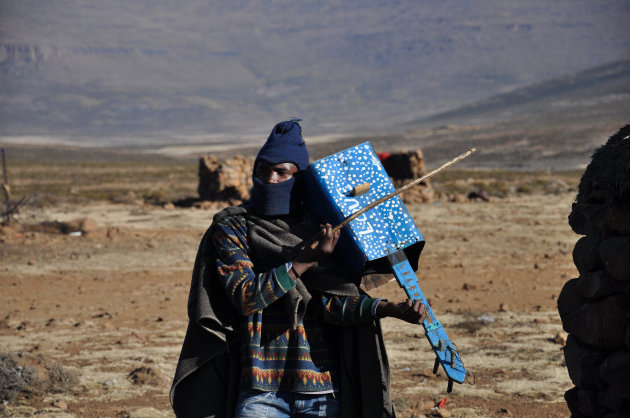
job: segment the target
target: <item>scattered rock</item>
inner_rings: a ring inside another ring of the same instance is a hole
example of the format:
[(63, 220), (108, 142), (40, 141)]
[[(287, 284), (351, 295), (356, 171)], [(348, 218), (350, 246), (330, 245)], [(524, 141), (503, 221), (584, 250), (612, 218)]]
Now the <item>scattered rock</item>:
[(483, 191), (473, 191), (468, 194), (467, 198), (470, 200), (474, 200), (478, 199), (484, 201), (484, 202), (488, 202), (490, 201), (490, 197), (488, 193), (487, 192), (482, 190)]
[(92, 314), (92, 318), (104, 318), (111, 319), (112, 317), (112, 316), (109, 312), (105, 311), (104, 312), (100, 312), (93, 315)]
[(505, 303), (500, 303), (499, 308), (499, 312), (508, 312), (508, 305)]
[(54, 400), (51, 404), (52, 406), (63, 410), (67, 410), (68, 406), (66, 402), (62, 400)]
[(143, 384), (158, 385), (162, 380), (160, 374), (154, 368), (142, 366), (133, 370), (128, 374), (128, 378), (136, 385), (145, 385)]
[(51, 348), (50, 344), (44, 341), (42, 341), (35, 343), (29, 350), (28, 349), (29, 353), (48, 353)]

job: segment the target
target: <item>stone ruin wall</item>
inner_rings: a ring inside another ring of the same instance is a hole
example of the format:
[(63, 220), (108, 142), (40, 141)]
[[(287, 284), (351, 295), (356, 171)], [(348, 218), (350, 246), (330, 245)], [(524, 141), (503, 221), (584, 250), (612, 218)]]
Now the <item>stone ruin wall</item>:
[[(229, 159), (221, 160), (211, 155), (201, 156), (199, 163), (199, 173), (198, 194), (201, 201), (215, 202), (218, 206), (235, 205), (248, 200), (252, 183), (251, 177), (254, 159), (249, 157), (237, 156)], [(419, 150), (405, 152), (378, 154), (382, 161), (396, 188), (401, 187), (408, 182), (425, 174), (426, 170), (423, 153)], [(428, 180), (402, 194), (402, 198), (405, 203), (432, 202), (434, 198), (433, 189)]]
[(252, 183), (253, 158), (238, 156), (225, 160), (221, 160), (211, 155), (201, 156), (199, 162), (199, 181), (197, 190), (201, 201), (224, 202), (232, 205), (236, 205), (248, 200)]
[(564, 353), (570, 379), (575, 386), (566, 392), (565, 398), (573, 417), (623, 417), (630, 413), (630, 126), (626, 125), (594, 153), (592, 160), (582, 176), (576, 199), (569, 217), (569, 223), (574, 232), (581, 235), (573, 250), (573, 259), (580, 276), (566, 282), (558, 298), (558, 308), (564, 330), (569, 334)]
[[(378, 155), (381, 160), (386, 171), (392, 180), (395, 188), (398, 189), (411, 181), (424, 176), (427, 172), (424, 157), (422, 151), (418, 149), (416, 150), (399, 152), (397, 153), (383, 153)], [(429, 203), (434, 201), (435, 195), (434, 190), (429, 181), (425, 180), (402, 194), (401, 197), (404, 203)]]

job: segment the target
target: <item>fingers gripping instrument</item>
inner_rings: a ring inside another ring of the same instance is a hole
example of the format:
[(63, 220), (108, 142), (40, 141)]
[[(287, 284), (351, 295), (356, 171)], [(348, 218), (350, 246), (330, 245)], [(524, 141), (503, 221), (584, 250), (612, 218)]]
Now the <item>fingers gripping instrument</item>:
[(424, 324), (427, 336), (436, 355), (436, 369), (441, 363), (449, 379), (449, 393), (454, 381), (462, 384), (467, 374), (456, 349), (435, 317), (421, 292), (414, 272), (417, 268), (420, 253), (425, 243), (421, 234), (398, 195), (403, 191), (452, 164), (471, 154), (474, 150), (460, 156), (425, 176), (410, 183), (397, 191), (388, 176), (370, 144), (366, 142), (319, 160), (309, 165), (306, 176), (307, 206), (316, 217), (316, 221), (330, 223), (342, 231), (334, 255), (345, 268), (364, 274), (373, 273), (393, 273), (410, 298), (414, 300), (420, 299), (426, 306), (428, 317)]

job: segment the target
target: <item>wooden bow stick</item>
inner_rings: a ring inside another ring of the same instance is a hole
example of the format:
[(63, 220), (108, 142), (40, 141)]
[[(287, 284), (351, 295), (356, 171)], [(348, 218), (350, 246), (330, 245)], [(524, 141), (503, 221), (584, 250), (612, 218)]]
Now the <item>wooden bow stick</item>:
[[(460, 155), (427, 174), (408, 183), (399, 189), (369, 204), (346, 218), (332, 229), (332, 232), (336, 232), (345, 226), (350, 222), (360, 216), (367, 211), (384, 202), (404, 192), (415, 185), (432, 176), (467, 157), (476, 151), (476, 148), (473, 148), (468, 151)], [(312, 249), (316, 248), (319, 243), (319, 239), (311, 244)]]

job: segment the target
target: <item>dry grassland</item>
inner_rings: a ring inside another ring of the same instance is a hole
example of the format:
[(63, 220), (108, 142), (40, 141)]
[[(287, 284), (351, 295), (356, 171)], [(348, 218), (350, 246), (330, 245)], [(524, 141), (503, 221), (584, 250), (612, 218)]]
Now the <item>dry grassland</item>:
[[(95, 156), (83, 150), (55, 154), (55, 149), (37, 148), (8, 148), (9, 178), (14, 197), (31, 196), (13, 224), (0, 228), (0, 345), (2, 353), (21, 353), (23, 358), (39, 364), (56, 365), (76, 377), (76, 384), (62, 390), (22, 391), (0, 409), (6, 416), (94, 417), (111, 416), (150, 417), (173, 416), (168, 403), (168, 391), (186, 327), (186, 303), (191, 271), (199, 239), (209, 224), (214, 211), (174, 206), (167, 203), (196, 195), (196, 161), (101, 153)], [(458, 346), (465, 364), (476, 376), (476, 385), (456, 385), (452, 394), (447, 394), (444, 375), (432, 376), (433, 357), (421, 328), (386, 319), (383, 326), (392, 372), (393, 395), (399, 416), (510, 416), (554, 417), (570, 415), (562, 396), (571, 385), (562, 354), (562, 332), (555, 301), (564, 282), (577, 275), (570, 252), (578, 238), (566, 224), (580, 173), (536, 173), (450, 170), (432, 183), (441, 196), (437, 203), (408, 206), (427, 243), (420, 262), (419, 277), (425, 294), (434, 300), (434, 311)], [(80, 236), (60, 233), (53, 222), (68, 223), (80, 218), (89, 218), (87, 231)], [(476, 201), (450, 202), (455, 195), (483, 189), (491, 195), (490, 202)], [(393, 282), (374, 290), (372, 294), (400, 300), (404, 294)], [(438, 411), (431, 409), (446, 397), (448, 402)]]

